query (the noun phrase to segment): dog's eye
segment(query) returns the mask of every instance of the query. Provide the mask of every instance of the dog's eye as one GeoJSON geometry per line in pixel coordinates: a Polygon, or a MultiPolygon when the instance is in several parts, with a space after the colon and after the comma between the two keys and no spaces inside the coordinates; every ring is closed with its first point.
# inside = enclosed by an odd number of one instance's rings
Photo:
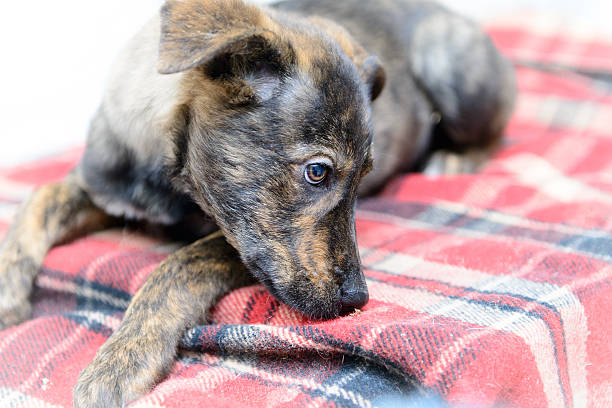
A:
{"type": "Polygon", "coordinates": [[[328,168],[325,164],[317,163],[313,163],[308,165],[307,165],[305,169],[304,176],[307,182],[313,185],[317,185],[323,182],[327,176],[328,172],[328,168]]]}

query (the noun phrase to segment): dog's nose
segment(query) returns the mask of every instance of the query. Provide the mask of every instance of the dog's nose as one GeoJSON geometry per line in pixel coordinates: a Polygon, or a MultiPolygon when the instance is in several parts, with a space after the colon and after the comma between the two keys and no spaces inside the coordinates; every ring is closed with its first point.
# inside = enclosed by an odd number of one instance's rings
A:
{"type": "Polygon", "coordinates": [[[365,285],[365,281],[361,281],[360,279],[352,279],[344,282],[339,291],[341,306],[340,314],[343,315],[348,314],[359,308],[363,307],[369,301],[369,296],[367,288],[365,285]]]}

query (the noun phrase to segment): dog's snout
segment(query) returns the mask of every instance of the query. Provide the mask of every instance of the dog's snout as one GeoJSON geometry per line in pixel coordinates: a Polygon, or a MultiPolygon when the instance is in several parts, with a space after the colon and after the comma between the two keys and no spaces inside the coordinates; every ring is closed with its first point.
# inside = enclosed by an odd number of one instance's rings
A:
{"type": "Polygon", "coordinates": [[[341,308],[340,314],[344,315],[352,312],[356,309],[363,307],[369,301],[369,296],[363,273],[360,269],[352,279],[347,279],[339,289],[341,308]]]}

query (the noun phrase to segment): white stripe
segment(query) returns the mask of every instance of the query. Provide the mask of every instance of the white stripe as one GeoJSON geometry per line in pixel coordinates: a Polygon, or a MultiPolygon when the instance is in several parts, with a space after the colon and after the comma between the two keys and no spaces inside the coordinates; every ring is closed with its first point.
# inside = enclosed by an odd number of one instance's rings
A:
{"type": "MultiPolygon", "coordinates": [[[[547,8],[544,12],[542,7],[535,9],[530,9],[525,12],[517,12],[500,14],[486,23],[486,28],[496,30],[515,29],[530,35],[527,38],[531,41],[533,35],[539,35],[560,37],[565,43],[569,40],[574,41],[601,41],[602,35],[605,36],[608,30],[597,25],[586,23],[587,20],[581,20],[573,19],[569,25],[568,20],[562,17],[558,14],[553,14],[547,8]]],[[[538,60],[542,57],[538,48],[531,48],[534,53],[539,53],[538,60]]],[[[532,6],[539,3],[532,2],[532,6]]],[[[601,57],[607,60],[608,56],[601,57]]],[[[503,49],[507,50],[506,45],[503,49]]]]}
{"type": "Polygon", "coordinates": [[[18,208],[17,204],[2,202],[0,202],[0,220],[8,223],[11,221],[15,214],[18,208]]]}
{"type": "Polygon", "coordinates": [[[336,351],[337,349],[334,347],[326,345],[304,337],[287,327],[277,326],[272,326],[260,324],[251,325],[251,327],[255,328],[261,332],[269,334],[281,340],[287,341],[289,343],[304,348],[320,350],[336,351]]]}
{"type": "Polygon", "coordinates": [[[283,303],[279,303],[278,307],[277,312],[267,324],[271,326],[277,326],[282,325],[286,326],[293,325],[301,325],[305,317],[300,313],[283,303]]]}
{"type": "Polygon", "coordinates": [[[217,316],[221,316],[224,324],[240,324],[242,319],[243,307],[247,302],[253,292],[248,288],[241,288],[231,292],[220,300],[215,306],[212,318],[216,319],[217,316]]]}
{"type": "Polygon", "coordinates": [[[562,172],[543,158],[531,153],[524,153],[504,160],[499,163],[514,175],[517,179],[524,184],[554,199],[564,203],[576,203],[594,201],[608,204],[612,204],[612,195],[596,189],[585,184],[576,179],[565,176],[562,172]]]}
{"type": "MultiPolygon", "coordinates": [[[[608,105],[604,106],[600,106],[596,113],[594,114],[594,118],[590,124],[589,128],[593,131],[601,133],[603,135],[610,135],[610,125],[609,118],[612,117],[612,106],[608,105]]],[[[610,136],[605,136],[608,138],[610,136]]]]}
{"type": "Polygon", "coordinates": [[[62,408],[61,406],[52,404],[35,397],[27,395],[11,389],[0,387],[0,406],[7,408],[12,407],[35,408],[41,407],[42,408],[62,408]]]}
{"type": "Polygon", "coordinates": [[[26,199],[35,188],[30,184],[23,183],[12,180],[0,175],[0,197],[5,198],[16,201],[22,201],[26,199]]]}
{"type": "MultiPolygon", "coordinates": [[[[490,207],[493,202],[497,199],[502,191],[507,188],[511,181],[514,181],[509,177],[490,176],[485,177],[477,177],[472,180],[463,195],[459,199],[460,202],[468,205],[473,203],[485,207],[490,207]]],[[[492,159],[488,164],[490,166],[494,166],[492,159]]]]}
{"type": "Polygon", "coordinates": [[[109,315],[102,312],[83,310],[79,310],[81,311],[71,312],[70,315],[76,316],[80,316],[85,318],[91,322],[95,322],[102,326],[108,327],[114,331],[118,328],[122,320],[123,319],[118,318],[113,315],[109,315]]]}
{"type": "Polygon", "coordinates": [[[117,251],[111,251],[98,257],[91,262],[87,267],[84,274],[87,279],[94,281],[96,280],[95,277],[100,266],[108,262],[117,256],[117,251]]]}
{"type": "Polygon", "coordinates": [[[129,300],[125,300],[97,290],[89,286],[83,287],[73,282],[60,279],[46,275],[39,275],[37,278],[37,285],[43,288],[51,289],[60,292],[72,293],[87,299],[95,299],[109,304],[122,309],[126,309],[129,304],[129,300]]]}

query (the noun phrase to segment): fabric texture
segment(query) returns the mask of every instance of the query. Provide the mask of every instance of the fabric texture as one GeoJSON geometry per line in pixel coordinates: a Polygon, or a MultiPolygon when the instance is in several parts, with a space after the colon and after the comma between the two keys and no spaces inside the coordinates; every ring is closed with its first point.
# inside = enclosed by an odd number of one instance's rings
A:
{"type": "MultiPolygon", "coordinates": [[[[195,406],[309,407],[434,406],[507,407],[612,407],[612,327],[608,319],[612,306],[612,89],[603,78],[612,76],[612,42],[584,33],[573,33],[558,25],[517,19],[490,25],[488,30],[500,48],[516,61],[520,93],[515,114],[507,131],[507,143],[478,174],[431,177],[415,174],[397,176],[379,196],[359,201],[357,217],[358,241],[372,300],[359,312],[331,321],[310,321],[272,298],[262,286],[252,286],[231,292],[213,309],[212,324],[193,328],[185,336],[176,362],[167,378],[132,406],[190,407],[195,406]]],[[[75,379],[119,323],[131,297],[174,245],[123,228],[97,233],[51,250],[35,285],[33,319],[0,332],[0,407],[34,406],[71,407],[75,379]]],[[[81,148],[58,156],[0,171],[0,236],[6,230],[17,205],[37,185],[60,179],[79,159],[81,148]]]]}

